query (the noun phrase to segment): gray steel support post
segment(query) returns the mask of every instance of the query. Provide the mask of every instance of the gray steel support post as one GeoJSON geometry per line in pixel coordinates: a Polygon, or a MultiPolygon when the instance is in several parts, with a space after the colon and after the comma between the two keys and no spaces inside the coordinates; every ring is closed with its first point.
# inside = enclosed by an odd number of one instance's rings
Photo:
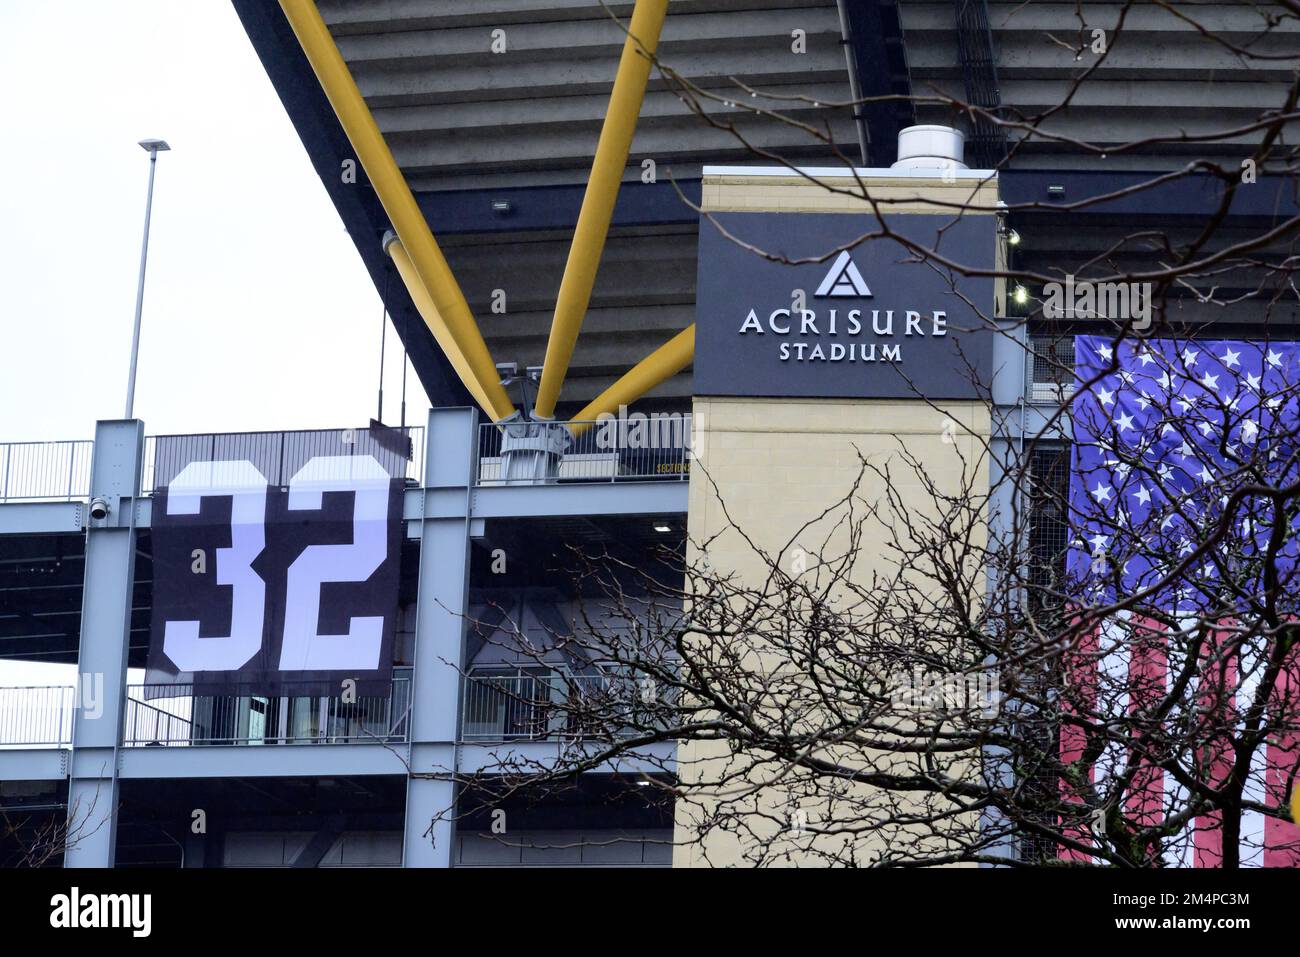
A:
{"type": "Polygon", "coordinates": [[[501,480],[511,484],[535,485],[542,484],[553,484],[558,480],[560,463],[572,440],[567,428],[557,423],[521,421],[504,426],[501,445],[501,480]]]}
{"type": "Polygon", "coordinates": [[[403,854],[404,867],[450,867],[453,859],[455,786],[451,776],[455,765],[469,580],[472,493],[477,467],[478,417],[474,409],[431,409],[426,434],[424,505],[420,531],[421,541],[412,686],[411,737],[403,854]]]}
{"type": "MultiPolygon", "coordinates": [[[[993,379],[991,387],[993,430],[990,446],[990,545],[1009,547],[1013,542],[1015,518],[1021,504],[1018,500],[1019,489],[1014,481],[1024,450],[1027,428],[1028,366],[1027,337],[1024,325],[1003,320],[993,338],[993,379]]],[[[989,588],[996,588],[996,582],[989,581],[989,588]]]]}
{"type": "MultiPolygon", "coordinates": [[[[990,442],[990,496],[988,504],[989,550],[1010,549],[1016,546],[1019,536],[1019,555],[1025,556],[1025,533],[1021,482],[1017,481],[1024,452],[1028,387],[1027,336],[1024,323],[1003,320],[993,339],[993,361],[994,375],[991,392],[993,432],[990,442]]],[[[990,574],[986,583],[989,603],[1020,601],[1023,596],[1008,594],[1005,582],[990,574]]],[[[1013,860],[1018,854],[1017,842],[1010,836],[1003,836],[986,850],[990,856],[1013,860]]],[[[1006,831],[1006,820],[997,810],[989,809],[982,813],[982,824],[987,834],[1006,831]]],[[[989,748],[989,754],[995,760],[1005,760],[1006,751],[1001,748],[989,748]]],[[[1010,786],[1014,783],[1008,779],[1002,784],[1010,786]]]]}
{"type": "Polygon", "coordinates": [[[78,686],[73,718],[72,748],[69,772],[66,867],[110,867],[114,865],[118,798],[118,750],[121,740],[127,672],[136,544],[135,506],[140,493],[144,426],[139,420],[112,420],[97,422],[89,501],[85,514],[86,529],[85,565],[78,662],[78,686]]]}

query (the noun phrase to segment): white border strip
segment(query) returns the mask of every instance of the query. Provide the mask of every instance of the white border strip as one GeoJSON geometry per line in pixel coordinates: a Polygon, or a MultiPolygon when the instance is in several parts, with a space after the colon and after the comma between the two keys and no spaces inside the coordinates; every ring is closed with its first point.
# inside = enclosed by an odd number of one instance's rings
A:
{"type": "MultiPolygon", "coordinates": [[[[705,165],[702,169],[702,176],[806,177],[822,179],[831,178],[895,178],[934,180],[943,180],[943,174],[938,167],[920,168],[814,168],[774,166],[731,166],[705,165]]],[[[966,180],[995,180],[999,174],[996,170],[955,169],[947,172],[950,178],[966,180]]]]}

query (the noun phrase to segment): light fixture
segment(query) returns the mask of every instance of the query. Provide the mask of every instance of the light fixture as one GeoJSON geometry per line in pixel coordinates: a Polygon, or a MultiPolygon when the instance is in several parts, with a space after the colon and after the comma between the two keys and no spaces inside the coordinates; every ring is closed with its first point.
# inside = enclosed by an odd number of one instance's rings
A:
{"type": "Polygon", "coordinates": [[[1063,197],[1066,191],[1064,185],[1049,185],[1047,188],[1048,195],[1052,197],[1063,197]]]}
{"type": "Polygon", "coordinates": [[[130,420],[134,415],[134,398],[137,373],[143,302],[152,205],[157,157],[158,153],[171,150],[169,144],[161,139],[149,138],[137,142],[149,155],[149,174],[135,309],[124,418],[130,420]]]}
{"type": "Polygon", "coordinates": [[[491,206],[492,210],[499,215],[505,215],[510,213],[513,209],[511,202],[507,200],[499,200],[492,200],[491,206]]]}
{"type": "Polygon", "coordinates": [[[1017,230],[1012,228],[1008,230],[1007,237],[1007,241],[1010,246],[1018,246],[1022,240],[1017,230]]]}
{"type": "Polygon", "coordinates": [[[1025,304],[1029,299],[1028,290],[1022,285],[1018,285],[1014,287],[1012,297],[1014,302],[1021,305],[1025,304]]]}
{"type": "Polygon", "coordinates": [[[667,533],[671,531],[671,526],[664,522],[656,522],[653,527],[656,532],[663,533],[667,533]]]}

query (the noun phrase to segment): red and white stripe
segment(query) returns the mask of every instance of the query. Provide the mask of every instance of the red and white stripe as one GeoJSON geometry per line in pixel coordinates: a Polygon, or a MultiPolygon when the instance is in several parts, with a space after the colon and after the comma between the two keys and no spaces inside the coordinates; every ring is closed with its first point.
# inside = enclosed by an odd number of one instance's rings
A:
{"type": "MultiPolygon", "coordinates": [[[[1080,634],[1064,663],[1080,716],[1091,725],[1102,714],[1133,714],[1152,707],[1165,697],[1185,664],[1165,624],[1141,615],[1124,614],[1080,634]]],[[[1232,755],[1229,728],[1239,728],[1258,687],[1263,667],[1246,652],[1239,656],[1222,652],[1232,645],[1233,630],[1229,624],[1212,631],[1190,687],[1181,695],[1203,715],[1219,715],[1215,723],[1224,732],[1204,743],[1199,758],[1211,783],[1221,783],[1231,771],[1232,755]]],[[[1144,742],[1136,737],[1130,746],[1112,741],[1086,772],[1089,783],[1104,796],[1117,778],[1123,776],[1131,759],[1140,763],[1125,796],[1125,816],[1137,825],[1152,826],[1187,807],[1187,791],[1173,775],[1139,757],[1144,742]]],[[[1242,813],[1239,852],[1241,866],[1300,867],[1300,827],[1254,810],[1242,813]]],[[[1282,801],[1300,754],[1300,734],[1289,732],[1271,736],[1255,751],[1244,797],[1275,807],[1282,801]]],[[[1220,811],[1196,815],[1178,838],[1165,841],[1165,866],[1222,867],[1223,835],[1220,811]]],[[[1300,709],[1300,660],[1299,656],[1280,675],[1272,699],[1285,709],[1291,727],[1300,709]]],[[[1087,747],[1084,728],[1063,722],[1058,739],[1062,763],[1079,762],[1087,747]]],[[[1067,826],[1063,835],[1087,846],[1094,841],[1088,825],[1067,826]]],[[[1080,863],[1092,861],[1092,854],[1072,848],[1062,848],[1059,858],[1080,863]]],[[[1082,795],[1068,793],[1069,785],[1061,781],[1062,802],[1083,805],[1082,795]]],[[[1174,710],[1165,720],[1175,726],[1184,715],[1174,710]]]]}

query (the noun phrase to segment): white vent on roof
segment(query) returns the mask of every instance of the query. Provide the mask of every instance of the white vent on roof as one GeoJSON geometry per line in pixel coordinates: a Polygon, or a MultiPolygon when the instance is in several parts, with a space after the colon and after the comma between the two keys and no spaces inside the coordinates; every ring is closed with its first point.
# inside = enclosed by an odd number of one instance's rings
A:
{"type": "Polygon", "coordinates": [[[941,125],[918,125],[902,129],[898,135],[898,160],[890,168],[897,169],[952,169],[963,170],[968,168],[964,162],[964,134],[959,130],[941,125]]]}

